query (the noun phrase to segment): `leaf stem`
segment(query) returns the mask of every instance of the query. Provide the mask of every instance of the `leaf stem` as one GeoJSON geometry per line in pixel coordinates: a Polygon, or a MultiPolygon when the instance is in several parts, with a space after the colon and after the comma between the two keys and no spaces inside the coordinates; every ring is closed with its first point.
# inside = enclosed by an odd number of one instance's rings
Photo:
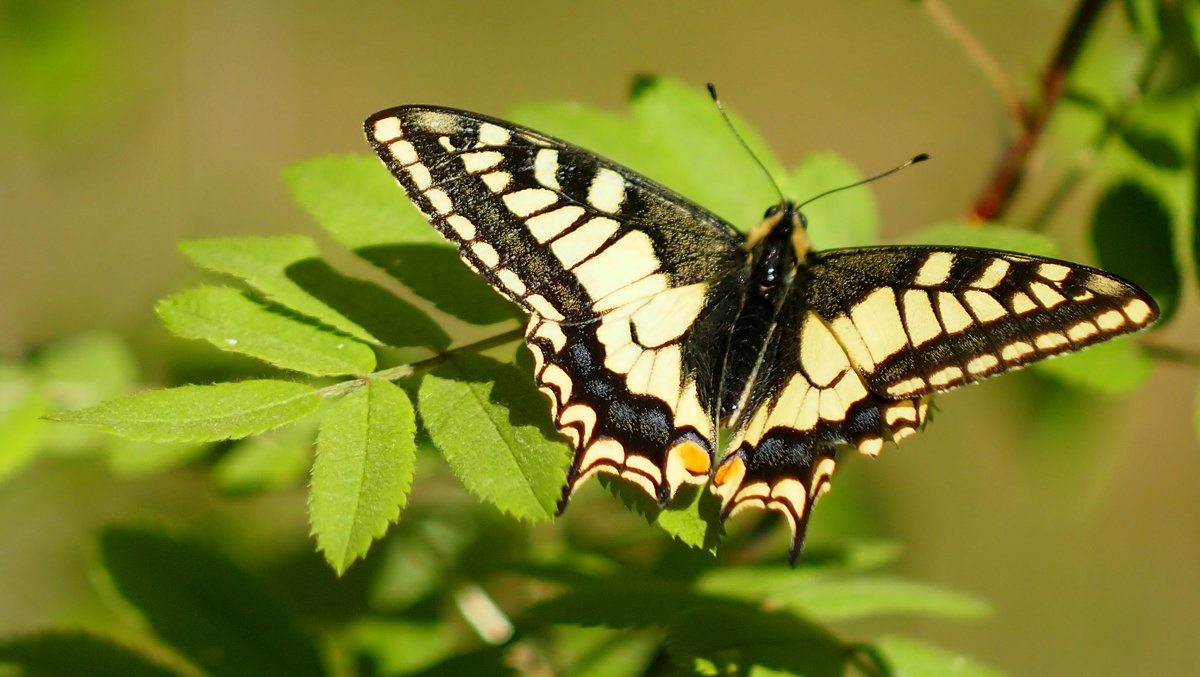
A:
{"type": "Polygon", "coordinates": [[[995,58],[983,44],[958,18],[941,0],[923,0],[921,4],[930,16],[952,40],[958,43],[967,56],[980,70],[996,90],[1003,103],[1012,130],[1015,134],[1024,127],[1027,113],[1023,102],[1015,87],[995,58]]]}
{"type": "Polygon", "coordinates": [[[991,178],[971,209],[969,219],[988,221],[1002,217],[1009,206],[1026,170],[1029,158],[1064,91],[1069,73],[1075,62],[1090,31],[1108,0],[1081,0],[1076,9],[1042,77],[1040,99],[1036,107],[1027,112],[1022,133],[1012,140],[993,173],[991,178]]]}
{"type": "Polygon", "coordinates": [[[343,381],[318,390],[322,396],[328,398],[339,397],[362,387],[369,379],[379,379],[393,381],[439,366],[456,353],[473,353],[480,352],[520,339],[524,331],[518,327],[508,331],[440,353],[426,359],[374,372],[364,377],[343,381]]]}

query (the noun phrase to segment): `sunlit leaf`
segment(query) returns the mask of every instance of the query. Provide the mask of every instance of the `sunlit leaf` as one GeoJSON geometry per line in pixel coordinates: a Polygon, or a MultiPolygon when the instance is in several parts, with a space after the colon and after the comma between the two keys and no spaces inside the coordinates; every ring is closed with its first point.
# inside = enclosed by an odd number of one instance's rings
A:
{"type": "Polygon", "coordinates": [[[284,178],[293,197],[324,228],[341,244],[351,250],[400,242],[450,246],[411,204],[403,191],[375,156],[356,155],[313,159],[291,165],[284,171],[284,178]]]}
{"type": "Polygon", "coordinates": [[[244,382],[188,386],[140,393],[85,409],[59,412],[48,417],[58,421],[89,424],[128,439],[158,441],[216,441],[241,438],[267,431],[295,420],[313,411],[321,401],[320,395],[309,386],[295,382],[266,380],[249,380],[244,382]]]}
{"type": "Polygon", "coordinates": [[[367,346],[349,337],[333,333],[275,312],[234,289],[204,286],[176,294],[157,303],[156,310],[166,326],[174,333],[184,338],[203,339],[223,350],[249,355],[280,367],[315,375],[366,374],[375,368],[375,353],[367,346]]]}
{"type": "Polygon", "coordinates": [[[317,456],[314,465],[309,499],[310,517],[318,545],[334,570],[340,574],[354,561],[364,555],[372,543],[386,532],[388,525],[398,519],[412,482],[415,454],[415,413],[407,394],[389,381],[371,379],[366,386],[339,399],[323,417],[317,438],[317,456]]]}
{"type": "Polygon", "coordinates": [[[753,155],[747,152],[723,119],[710,97],[704,90],[667,77],[645,77],[636,82],[630,105],[646,152],[653,152],[657,160],[654,171],[661,174],[661,182],[743,230],[757,225],[764,210],[779,200],[769,179],[755,161],[756,155],[777,181],[787,183],[786,173],[770,147],[743,118],[729,110],[730,120],[753,150],[753,155]]]}
{"type": "Polygon", "coordinates": [[[625,506],[643,516],[649,522],[657,525],[677,540],[692,547],[714,552],[724,533],[724,528],[719,518],[720,510],[719,499],[709,492],[697,487],[684,486],[671,504],[663,509],[640,488],[620,479],[602,475],[599,479],[625,506]]]}
{"type": "Polygon", "coordinates": [[[518,369],[478,355],[455,355],[444,365],[423,377],[419,390],[419,408],[424,427],[455,473],[470,491],[516,517],[533,521],[548,520],[555,514],[569,456],[566,444],[550,437],[551,426],[545,402],[518,369]]]}

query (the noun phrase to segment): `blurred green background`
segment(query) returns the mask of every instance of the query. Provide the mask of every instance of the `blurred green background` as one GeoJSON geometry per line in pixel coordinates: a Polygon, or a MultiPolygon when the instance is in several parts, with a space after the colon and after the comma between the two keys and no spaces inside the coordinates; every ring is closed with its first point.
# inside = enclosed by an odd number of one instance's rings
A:
{"type": "MultiPolygon", "coordinates": [[[[369,2],[349,4],[304,1],[194,2],[0,0],[0,355],[15,359],[54,339],[93,329],[113,330],[137,345],[152,383],[179,342],[170,340],[151,312],[153,301],[197,278],[174,248],[179,240],[226,234],[320,233],[287,195],[279,174],[288,163],[324,154],[367,153],[359,124],[368,113],[402,103],[436,103],[500,115],[521,101],[565,98],[621,112],[632,75],[649,71],[718,85],[725,103],[749,118],[788,162],[807,151],[833,149],[871,173],[926,151],[935,161],[874,185],[888,240],[966,212],[1005,145],[1005,119],[997,93],[919,3],[901,1],[725,3],[369,2]]],[[[1070,395],[1025,372],[942,397],[928,431],[871,464],[857,460],[842,467],[830,502],[843,495],[871,508],[859,531],[903,543],[902,574],[987,597],[998,609],[994,618],[967,625],[899,619],[867,628],[923,636],[1019,675],[1200,674],[1194,643],[1200,632],[1200,466],[1192,430],[1195,368],[1161,361],[1146,388],[1119,398],[1070,395]]],[[[216,497],[200,475],[182,471],[149,479],[115,477],[99,462],[44,459],[0,484],[0,633],[107,618],[91,579],[95,531],[104,524],[148,517],[185,521],[203,513],[208,527],[248,552],[307,545],[302,490],[233,501],[216,497]]],[[[1019,88],[1030,92],[1074,5],[1066,1],[950,2],[1019,88]]],[[[1153,342],[1194,351],[1200,323],[1194,284],[1188,283],[1174,324],[1153,342]]],[[[1110,3],[1094,37],[1115,65],[1137,57],[1123,42],[1120,3],[1110,3]]],[[[1049,230],[1071,259],[1094,261],[1070,219],[1086,220],[1088,203],[1082,200],[1049,230]]],[[[813,537],[835,536],[841,525],[817,512],[813,537]]],[[[1018,202],[1010,220],[1019,226],[1037,200],[1018,202]]],[[[1027,193],[1036,193],[1044,157],[1036,157],[1027,193]]]]}

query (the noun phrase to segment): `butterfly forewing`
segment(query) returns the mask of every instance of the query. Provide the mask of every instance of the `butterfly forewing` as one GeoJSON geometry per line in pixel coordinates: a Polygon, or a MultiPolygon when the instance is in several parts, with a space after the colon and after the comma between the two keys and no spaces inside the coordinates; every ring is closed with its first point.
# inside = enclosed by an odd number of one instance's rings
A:
{"type": "Polygon", "coordinates": [[[682,483],[707,481],[716,433],[710,385],[718,378],[726,338],[720,331],[734,312],[746,258],[738,233],[710,213],[627,169],[564,142],[498,119],[443,108],[408,106],[381,112],[366,121],[366,131],[376,150],[414,202],[447,239],[456,244],[464,261],[499,291],[532,315],[525,335],[535,360],[537,384],[550,400],[556,425],[577,448],[563,498],[595,472],[611,473],[636,483],[661,504],[669,501],[682,483]]]}
{"type": "Polygon", "coordinates": [[[872,392],[891,398],[913,398],[959,386],[1051,356],[1075,350],[1146,327],[1159,315],[1153,300],[1133,284],[1092,267],[989,249],[919,247],[883,247],[821,252],[802,273],[812,308],[826,321],[872,392]]]}

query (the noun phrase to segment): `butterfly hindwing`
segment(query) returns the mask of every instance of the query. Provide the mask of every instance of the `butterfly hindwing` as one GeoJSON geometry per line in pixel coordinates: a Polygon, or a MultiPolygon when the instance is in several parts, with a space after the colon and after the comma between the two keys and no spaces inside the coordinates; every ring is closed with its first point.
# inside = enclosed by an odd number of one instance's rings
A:
{"type": "Polygon", "coordinates": [[[525,336],[535,361],[535,381],[550,401],[556,426],[574,444],[575,453],[563,500],[581,483],[598,472],[615,474],[636,484],[662,505],[685,483],[705,483],[711,468],[716,434],[711,390],[719,374],[725,339],[719,330],[731,321],[746,259],[739,235],[715,216],[629,170],[569,144],[522,127],[472,113],[432,107],[407,106],[380,112],[366,121],[366,131],[375,149],[417,205],[447,239],[456,244],[464,261],[500,292],[532,315],[525,336]]]}

